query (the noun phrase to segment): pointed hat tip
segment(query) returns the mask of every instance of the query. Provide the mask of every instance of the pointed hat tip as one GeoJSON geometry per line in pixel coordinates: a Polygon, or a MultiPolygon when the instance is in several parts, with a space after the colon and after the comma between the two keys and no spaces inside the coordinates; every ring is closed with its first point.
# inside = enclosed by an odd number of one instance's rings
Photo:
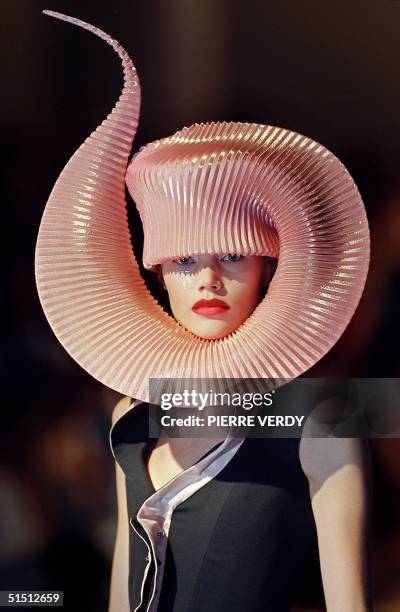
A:
{"type": "Polygon", "coordinates": [[[42,13],[46,15],[58,18],[64,18],[69,17],[66,15],[49,9],[45,9],[41,11],[43,12],[42,13]]]}

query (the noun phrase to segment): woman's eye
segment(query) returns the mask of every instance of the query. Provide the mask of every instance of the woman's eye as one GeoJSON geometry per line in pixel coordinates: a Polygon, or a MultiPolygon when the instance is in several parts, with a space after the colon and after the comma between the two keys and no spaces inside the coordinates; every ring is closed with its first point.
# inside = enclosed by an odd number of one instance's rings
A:
{"type": "Polygon", "coordinates": [[[223,261],[234,262],[238,261],[244,257],[241,255],[231,254],[229,254],[224,256],[220,259],[223,261]]]}
{"type": "Polygon", "coordinates": [[[181,258],[174,260],[173,261],[180,265],[188,265],[194,263],[195,263],[192,257],[184,257],[182,258],[181,258]]]}

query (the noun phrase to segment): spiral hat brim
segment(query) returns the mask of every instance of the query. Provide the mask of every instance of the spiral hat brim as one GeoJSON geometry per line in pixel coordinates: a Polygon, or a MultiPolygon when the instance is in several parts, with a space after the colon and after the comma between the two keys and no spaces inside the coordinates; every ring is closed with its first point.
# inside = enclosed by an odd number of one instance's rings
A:
{"type": "MultiPolygon", "coordinates": [[[[333,154],[313,140],[284,129],[245,123],[216,123],[191,126],[168,138],[146,146],[134,159],[127,172],[127,182],[143,220],[145,239],[152,236],[144,257],[149,267],[160,259],[159,248],[165,256],[180,249],[187,238],[183,225],[163,243],[152,234],[145,211],[145,199],[159,195],[164,188],[164,204],[172,201],[164,185],[172,185],[174,206],[183,207],[185,202],[207,200],[217,197],[229,202],[229,191],[221,192],[221,185],[233,187],[226,174],[233,171],[237,185],[251,185],[250,202],[257,213],[247,226],[238,208],[236,227],[246,229],[223,239],[225,224],[212,223],[216,233],[208,237],[207,252],[227,252],[230,240],[254,253],[255,240],[260,239],[260,252],[279,252],[278,266],[266,296],[247,320],[233,334],[218,340],[206,340],[192,334],[164,311],[146,287],[133,252],[127,218],[124,191],[125,172],[139,113],[140,89],[136,72],[126,52],[106,34],[100,33],[121,55],[125,70],[125,88],[114,110],[72,157],[58,179],[48,201],[39,230],[36,254],[36,280],[42,307],[59,341],[79,364],[100,382],[126,395],[148,402],[149,378],[296,378],[320,360],[340,338],[356,309],[366,281],[370,251],[368,222],[361,197],[347,170],[333,154]],[[217,162],[214,153],[220,147],[236,152],[225,165],[217,162]],[[194,165],[196,147],[205,149],[201,164],[194,165]],[[263,239],[260,218],[275,234],[266,232],[263,239]],[[175,176],[177,190],[166,176],[175,176]]],[[[200,247],[192,242],[186,248],[198,252],[200,247]]],[[[86,28],[98,34],[99,30],[84,24],[86,28]]]]}

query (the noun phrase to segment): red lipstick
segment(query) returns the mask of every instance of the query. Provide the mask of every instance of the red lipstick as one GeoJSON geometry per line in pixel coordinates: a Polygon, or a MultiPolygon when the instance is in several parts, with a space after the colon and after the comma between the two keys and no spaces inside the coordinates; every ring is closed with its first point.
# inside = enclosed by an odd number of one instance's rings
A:
{"type": "Polygon", "coordinates": [[[226,312],[230,308],[228,304],[222,300],[215,298],[208,300],[204,299],[198,300],[192,307],[192,311],[198,314],[205,316],[211,316],[220,314],[226,312]]]}

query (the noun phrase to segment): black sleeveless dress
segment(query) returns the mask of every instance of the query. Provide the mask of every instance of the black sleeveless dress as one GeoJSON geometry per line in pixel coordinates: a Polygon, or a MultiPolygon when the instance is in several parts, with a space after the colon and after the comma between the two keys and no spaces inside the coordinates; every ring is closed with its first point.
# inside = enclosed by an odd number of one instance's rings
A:
{"type": "MultiPolygon", "coordinates": [[[[164,574],[158,607],[159,612],[289,612],[295,602],[323,606],[322,582],[319,567],[317,537],[309,493],[308,481],[301,467],[299,456],[299,438],[246,438],[232,459],[215,477],[177,507],[173,513],[165,560],[164,574]]],[[[155,491],[147,473],[146,458],[149,452],[148,423],[148,404],[142,403],[129,411],[114,425],[110,435],[110,443],[115,457],[126,476],[128,517],[145,540],[148,536],[136,517],[139,508],[155,491]]],[[[143,600],[138,612],[145,612],[153,589],[154,569],[148,572],[143,584],[148,547],[131,526],[129,543],[130,551],[129,599],[132,612],[143,600]]]]}

